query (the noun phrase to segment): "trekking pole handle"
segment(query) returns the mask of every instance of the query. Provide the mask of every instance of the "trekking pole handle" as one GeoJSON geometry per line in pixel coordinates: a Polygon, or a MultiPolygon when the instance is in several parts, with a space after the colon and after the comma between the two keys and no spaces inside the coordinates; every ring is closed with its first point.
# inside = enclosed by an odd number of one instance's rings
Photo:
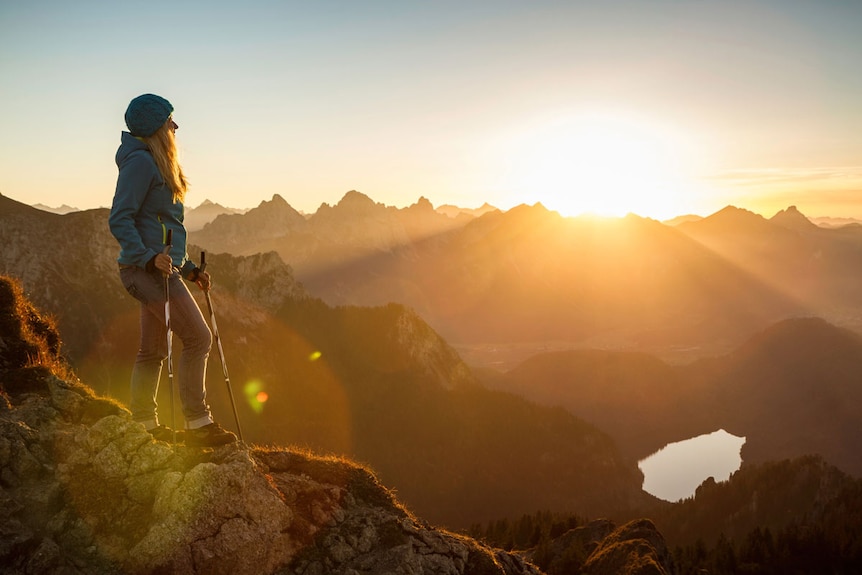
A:
{"type": "MultiPolygon", "coordinates": [[[[166,233],[166,238],[164,247],[162,251],[162,255],[168,255],[170,258],[170,250],[172,247],[172,230],[168,229],[166,233]]],[[[165,274],[166,278],[169,274],[165,274]]],[[[171,265],[173,268],[172,264],[171,265]]]]}
{"type": "Polygon", "coordinates": [[[200,260],[200,266],[199,268],[201,272],[205,271],[206,267],[206,253],[205,251],[201,251],[200,260]]]}

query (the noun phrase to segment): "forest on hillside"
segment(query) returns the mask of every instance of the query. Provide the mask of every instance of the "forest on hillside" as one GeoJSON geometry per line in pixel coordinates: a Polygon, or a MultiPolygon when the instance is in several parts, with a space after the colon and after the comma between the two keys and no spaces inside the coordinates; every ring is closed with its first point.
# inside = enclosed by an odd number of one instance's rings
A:
{"type": "MultiPolygon", "coordinates": [[[[825,465],[818,457],[806,457],[747,468],[736,473],[726,483],[704,482],[695,496],[680,503],[654,507],[649,514],[666,541],[672,556],[674,572],[678,575],[723,575],[754,574],[763,575],[857,573],[862,565],[862,481],[851,478],[825,465]]],[[[548,575],[577,575],[598,542],[587,533],[596,530],[598,522],[576,515],[545,511],[472,525],[468,532],[471,536],[501,548],[523,552],[548,575]],[[565,534],[566,545],[561,548],[560,542],[565,534]]]]}

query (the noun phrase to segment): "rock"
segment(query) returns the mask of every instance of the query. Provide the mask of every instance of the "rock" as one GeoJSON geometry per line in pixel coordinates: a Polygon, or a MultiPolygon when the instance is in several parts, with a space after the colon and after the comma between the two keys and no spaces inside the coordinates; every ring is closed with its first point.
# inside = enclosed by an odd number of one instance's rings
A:
{"type": "Polygon", "coordinates": [[[583,567],[582,573],[586,575],[667,575],[672,572],[670,565],[671,558],[664,539],[650,519],[641,519],[626,523],[604,538],[595,550],[591,553],[583,567]]]}

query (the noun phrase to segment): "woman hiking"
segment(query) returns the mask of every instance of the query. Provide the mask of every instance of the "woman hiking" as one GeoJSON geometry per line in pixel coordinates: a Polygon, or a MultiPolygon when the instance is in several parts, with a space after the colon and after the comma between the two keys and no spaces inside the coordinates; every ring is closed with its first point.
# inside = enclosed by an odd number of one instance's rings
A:
{"type": "Polygon", "coordinates": [[[131,375],[131,417],[142,425],[158,440],[169,441],[176,435],[173,429],[159,423],[156,398],[162,365],[168,354],[165,314],[165,292],[169,291],[170,326],[184,345],[177,371],[179,393],[185,424],[185,444],[200,446],[218,446],[236,441],[236,436],[215,423],[206,400],[205,371],[213,336],[198,306],[182,279],[195,283],[202,291],[210,288],[210,277],[190,260],[186,252],[187,233],[184,224],[184,198],[189,184],[178,161],[175,132],[178,128],[172,117],[173,107],[168,100],[153,94],[144,94],[131,100],[125,113],[125,122],[129,132],[122,132],[116,159],[119,172],[109,220],[110,230],[120,245],[119,272],[124,287],[140,304],[140,345],[131,375]],[[165,244],[170,235],[172,244],[167,251],[165,244]]]}

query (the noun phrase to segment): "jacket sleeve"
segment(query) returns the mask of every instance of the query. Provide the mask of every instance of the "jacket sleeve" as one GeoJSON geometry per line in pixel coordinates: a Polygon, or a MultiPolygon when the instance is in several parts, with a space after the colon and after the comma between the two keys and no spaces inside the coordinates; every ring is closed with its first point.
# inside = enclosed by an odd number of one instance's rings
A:
{"type": "Polygon", "coordinates": [[[192,281],[194,272],[198,267],[194,262],[187,258],[180,271],[183,278],[187,280],[192,281]]]}
{"type": "Polygon", "coordinates": [[[109,228],[120,245],[121,251],[121,259],[126,263],[144,268],[149,260],[158,253],[146,247],[136,224],[137,217],[149,191],[152,179],[151,162],[141,154],[131,154],[120,166],[116,189],[109,218],[109,228]]]}

